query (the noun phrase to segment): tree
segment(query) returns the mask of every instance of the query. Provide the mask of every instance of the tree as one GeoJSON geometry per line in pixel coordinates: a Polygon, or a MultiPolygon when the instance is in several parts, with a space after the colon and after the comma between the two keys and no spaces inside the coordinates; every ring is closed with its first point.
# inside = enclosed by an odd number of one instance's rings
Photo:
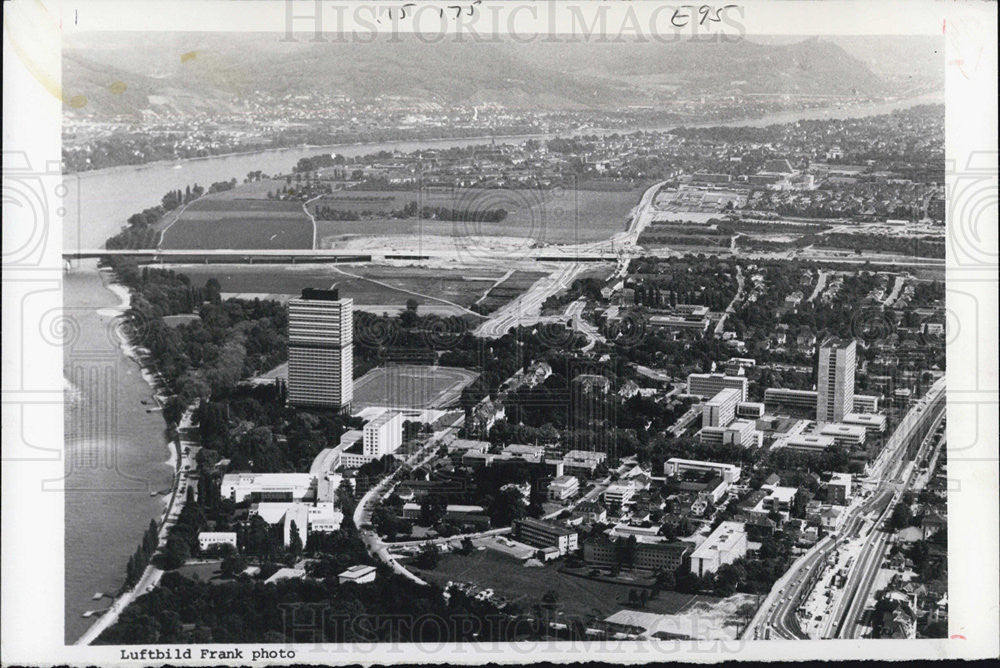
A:
{"type": "Polygon", "coordinates": [[[552,611],[558,608],[559,602],[559,596],[557,591],[550,589],[542,596],[542,603],[545,608],[552,611]]]}
{"type": "Polygon", "coordinates": [[[300,534],[295,521],[292,520],[289,527],[290,533],[290,538],[288,551],[293,557],[297,557],[303,551],[303,545],[300,534]]]}
{"type": "Polygon", "coordinates": [[[890,518],[890,527],[895,530],[899,530],[908,526],[911,519],[911,512],[909,506],[905,503],[900,502],[894,508],[890,518]]]}
{"type": "Polygon", "coordinates": [[[243,571],[246,567],[246,562],[242,555],[237,550],[230,550],[223,558],[220,568],[221,572],[224,577],[234,577],[243,571]]]}
{"type": "Polygon", "coordinates": [[[440,551],[437,545],[430,543],[424,543],[421,548],[414,562],[420,568],[431,570],[437,567],[440,559],[440,551]]]}
{"type": "Polygon", "coordinates": [[[420,516],[422,525],[430,527],[436,526],[444,517],[447,511],[447,501],[441,494],[428,494],[421,502],[420,516]]]}

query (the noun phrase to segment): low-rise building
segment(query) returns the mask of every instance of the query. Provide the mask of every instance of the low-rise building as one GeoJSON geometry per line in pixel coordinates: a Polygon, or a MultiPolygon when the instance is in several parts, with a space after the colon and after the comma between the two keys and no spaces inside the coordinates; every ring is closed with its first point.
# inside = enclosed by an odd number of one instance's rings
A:
{"type": "Polygon", "coordinates": [[[278,502],[300,500],[315,492],[315,479],[308,473],[231,473],[223,476],[220,489],[220,495],[231,500],[235,503],[270,501],[278,502]]]}
{"type": "Polygon", "coordinates": [[[788,437],[784,439],[784,447],[793,451],[809,454],[816,454],[824,452],[835,445],[834,437],[814,434],[799,434],[788,437]]]}
{"type": "Polygon", "coordinates": [[[735,465],[697,460],[693,460],[678,458],[671,458],[664,463],[664,475],[669,476],[674,476],[687,471],[708,471],[718,473],[726,482],[734,483],[739,481],[741,473],[741,468],[735,465]]]}
{"type": "Polygon", "coordinates": [[[773,511],[778,511],[787,519],[790,512],[795,501],[798,489],[794,487],[786,487],[774,485],[762,487],[765,489],[769,487],[769,492],[760,502],[761,509],[766,513],[773,511]]]}
{"type": "Polygon", "coordinates": [[[449,452],[459,453],[476,452],[484,453],[488,451],[490,447],[490,443],[486,441],[478,440],[460,439],[456,438],[447,444],[449,452]]]}
{"type": "Polygon", "coordinates": [[[867,433],[883,433],[886,429],[886,416],[881,414],[873,413],[867,413],[853,412],[845,415],[843,419],[842,423],[848,425],[864,427],[867,433]]]}
{"type": "Polygon", "coordinates": [[[523,518],[514,521],[512,528],[515,536],[520,541],[538,547],[555,547],[559,550],[561,555],[575,551],[578,547],[578,533],[568,527],[532,518],[523,518]]]}
{"type": "Polygon", "coordinates": [[[708,328],[710,322],[708,318],[701,317],[694,315],[685,316],[671,315],[653,315],[648,318],[649,327],[671,331],[698,333],[704,333],[708,328]]]}
{"type": "Polygon", "coordinates": [[[607,487],[604,493],[604,499],[606,504],[619,508],[623,508],[629,504],[635,492],[635,487],[630,483],[615,483],[607,487]]]}
{"type": "Polygon", "coordinates": [[[735,389],[740,393],[739,401],[746,401],[748,386],[748,379],[744,376],[730,375],[719,373],[697,373],[688,375],[687,384],[687,394],[707,399],[715,396],[724,389],[735,389]]]}
{"type": "Polygon", "coordinates": [[[762,418],[764,414],[765,408],[764,404],[759,402],[748,402],[744,401],[737,404],[736,411],[736,417],[756,420],[762,418]]]}
{"type": "Polygon", "coordinates": [[[822,476],[823,486],[826,491],[828,503],[839,505],[846,505],[851,497],[851,488],[852,478],[849,473],[842,473],[832,472],[822,476]]]}
{"type": "Polygon", "coordinates": [[[879,399],[877,396],[871,395],[863,395],[855,394],[853,398],[853,411],[860,413],[875,413],[878,411],[879,399]]]}
{"type": "Polygon", "coordinates": [[[199,549],[204,552],[214,547],[228,544],[235,548],[237,547],[237,536],[236,532],[199,532],[198,537],[199,549]]]}
{"type": "Polygon", "coordinates": [[[608,567],[613,566],[622,566],[652,571],[667,570],[673,572],[682,565],[686,556],[692,549],[692,544],[683,541],[667,542],[637,542],[630,556],[624,546],[625,537],[616,541],[604,535],[598,535],[585,540],[583,548],[584,561],[589,564],[608,567]]]}
{"type": "Polygon", "coordinates": [[[583,475],[589,477],[593,476],[595,469],[606,460],[607,455],[603,452],[578,450],[571,450],[564,455],[562,460],[564,473],[568,475],[583,475]]]}
{"type": "Polygon", "coordinates": [[[604,523],[607,519],[607,511],[605,507],[598,503],[593,501],[586,501],[576,505],[574,509],[574,514],[580,515],[583,519],[589,523],[604,523]]]}
{"type": "Polygon", "coordinates": [[[545,452],[545,446],[540,445],[510,444],[503,448],[502,453],[505,458],[512,459],[519,459],[533,463],[541,462],[545,452]]]}
{"type": "Polygon", "coordinates": [[[372,582],[376,579],[376,567],[367,565],[355,565],[338,574],[338,583],[342,585],[347,583],[360,584],[364,584],[372,582]]]}
{"type": "Polygon", "coordinates": [[[556,478],[549,483],[548,488],[548,496],[550,500],[557,501],[562,501],[571,498],[577,494],[579,489],[579,482],[576,477],[565,475],[556,478]]]}
{"type": "Polygon", "coordinates": [[[864,444],[866,437],[867,430],[864,426],[844,424],[845,423],[827,423],[820,428],[820,435],[832,437],[836,445],[851,448],[858,447],[864,444]]]}
{"type": "Polygon", "coordinates": [[[700,577],[708,573],[715,573],[721,565],[732,563],[745,555],[747,548],[747,536],[744,522],[725,521],[720,524],[694,551],[691,555],[691,572],[700,577]]]}
{"type": "Polygon", "coordinates": [[[801,390],[782,388],[765,388],[764,401],[767,412],[771,412],[783,408],[815,412],[818,393],[813,390],[801,390]]]}

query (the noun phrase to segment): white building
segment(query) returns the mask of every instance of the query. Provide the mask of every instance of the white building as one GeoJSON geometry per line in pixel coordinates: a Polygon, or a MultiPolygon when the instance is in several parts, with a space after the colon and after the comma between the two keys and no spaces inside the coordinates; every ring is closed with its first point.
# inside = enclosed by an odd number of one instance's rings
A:
{"type": "Polygon", "coordinates": [[[402,443],[403,419],[402,413],[395,411],[387,411],[365,424],[363,430],[363,454],[373,460],[395,452],[402,443]]]}
{"type": "Polygon", "coordinates": [[[726,482],[735,483],[740,479],[741,471],[740,467],[729,464],[677,458],[671,458],[664,463],[664,475],[672,477],[677,475],[686,471],[710,471],[719,474],[726,482]]]}
{"type": "Polygon", "coordinates": [[[723,443],[739,445],[744,448],[751,447],[759,447],[762,442],[762,435],[756,428],[755,423],[747,420],[733,420],[725,429],[723,436],[723,443]]]}
{"type": "Polygon", "coordinates": [[[280,524],[282,528],[283,542],[285,546],[291,545],[293,528],[298,535],[302,545],[306,544],[309,534],[314,532],[327,533],[339,530],[344,514],[336,510],[332,501],[313,504],[297,502],[261,502],[250,507],[249,517],[258,516],[270,525],[280,524]]]}
{"type": "Polygon", "coordinates": [[[230,473],[222,477],[220,493],[223,498],[228,498],[238,504],[249,500],[254,502],[267,501],[286,501],[301,500],[315,490],[315,479],[308,473],[230,473]]]}
{"type": "Polygon", "coordinates": [[[374,566],[360,565],[354,565],[338,575],[338,584],[344,584],[348,583],[363,584],[373,582],[376,578],[376,570],[374,566]]]}
{"type": "Polygon", "coordinates": [[[822,426],[819,433],[824,436],[832,437],[838,446],[852,447],[856,447],[864,444],[867,432],[864,426],[839,423],[827,423],[822,426]]]}
{"type": "Polygon", "coordinates": [[[834,438],[827,436],[812,434],[800,434],[787,437],[784,441],[784,447],[790,450],[810,454],[816,454],[824,452],[835,444],[834,438]]]}
{"type": "Polygon", "coordinates": [[[736,406],[741,400],[741,395],[739,390],[732,388],[724,388],[704,404],[702,413],[703,421],[703,427],[726,427],[735,418],[736,406]]]}
{"type": "Polygon", "coordinates": [[[520,459],[531,462],[540,462],[544,456],[545,446],[541,445],[511,444],[502,449],[502,453],[506,458],[513,459],[520,459]]]}
{"type": "Polygon", "coordinates": [[[310,468],[309,474],[316,482],[317,488],[316,501],[333,501],[337,490],[343,479],[341,475],[334,472],[341,466],[341,458],[342,448],[338,447],[322,449],[314,459],[310,468]]]}
{"type": "Polygon", "coordinates": [[[610,505],[623,507],[630,503],[635,491],[635,489],[632,483],[615,483],[606,488],[604,495],[605,502],[610,505]]]}
{"type": "Polygon", "coordinates": [[[820,344],[817,387],[817,421],[821,423],[840,422],[846,414],[853,411],[856,359],[856,343],[853,339],[847,340],[829,337],[820,344]]]}
{"type": "Polygon", "coordinates": [[[880,433],[885,431],[886,427],[886,418],[884,415],[875,413],[863,413],[853,412],[845,415],[842,422],[843,424],[863,427],[868,433],[880,433]]]}
{"type": "Polygon", "coordinates": [[[720,373],[701,373],[699,374],[689,374],[687,382],[687,394],[708,398],[713,397],[724,389],[737,389],[740,393],[739,401],[746,401],[749,380],[744,376],[727,375],[720,373]]]}
{"type": "Polygon", "coordinates": [[[784,388],[765,388],[764,401],[766,409],[771,412],[778,408],[783,408],[806,409],[812,411],[816,410],[818,398],[818,392],[811,390],[799,390],[784,388]]]}
{"type": "Polygon", "coordinates": [[[591,476],[598,465],[604,462],[607,456],[604,452],[576,450],[571,450],[564,455],[563,460],[563,469],[566,474],[580,474],[591,476]]]}
{"type": "Polygon", "coordinates": [[[853,411],[859,413],[875,413],[878,411],[879,399],[877,396],[871,395],[863,395],[855,394],[853,400],[853,411]]]}
{"type": "Polygon", "coordinates": [[[293,405],[329,407],[337,409],[349,408],[353,395],[353,299],[347,298],[341,299],[337,290],[321,290],[306,288],[300,297],[288,301],[288,402],[293,405]]]}
{"type": "Polygon", "coordinates": [[[794,487],[787,487],[776,485],[763,485],[761,489],[768,491],[768,495],[759,502],[757,509],[765,514],[774,510],[779,512],[787,520],[798,492],[798,489],[794,487]]]}
{"type": "Polygon", "coordinates": [[[234,549],[237,547],[237,534],[234,532],[200,532],[198,535],[199,548],[203,552],[213,547],[225,544],[231,545],[234,549]]]}
{"type": "Polygon", "coordinates": [[[694,551],[690,556],[691,572],[700,577],[708,573],[715,573],[721,565],[732,563],[746,554],[747,546],[747,537],[744,523],[740,522],[727,521],[721,523],[694,551]]]}
{"type": "Polygon", "coordinates": [[[551,481],[548,487],[548,496],[550,500],[557,501],[562,501],[566,499],[571,498],[577,494],[579,489],[579,482],[576,477],[565,475],[556,478],[551,481]]]}

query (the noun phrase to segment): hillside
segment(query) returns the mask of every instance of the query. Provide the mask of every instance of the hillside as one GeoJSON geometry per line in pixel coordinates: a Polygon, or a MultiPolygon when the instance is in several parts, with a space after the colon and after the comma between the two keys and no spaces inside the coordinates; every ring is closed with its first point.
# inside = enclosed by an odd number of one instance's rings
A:
{"type": "Polygon", "coordinates": [[[707,43],[531,43],[527,44],[450,42],[429,45],[415,38],[370,43],[280,43],[275,35],[217,34],[150,35],[139,53],[128,37],[111,35],[77,40],[64,48],[63,85],[72,95],[86,95],[89,105],[73,112],[90,115],[133,114],[146,109],[192,112],[227,109],[258,91],[277,97],[321,92],[345,95],[357,101],[396,96],[446,104],[495,102],[514,107],[548,109],[613,108],[630,104],[646,104],[679,96],[725,94],[875,95],[888,93],[884,79],[832,41],[812,39],[789,44],[761,44],[748,41],[707,43]],[[118,80],[126,84],[124,93],[110,85],[118,80]]]}

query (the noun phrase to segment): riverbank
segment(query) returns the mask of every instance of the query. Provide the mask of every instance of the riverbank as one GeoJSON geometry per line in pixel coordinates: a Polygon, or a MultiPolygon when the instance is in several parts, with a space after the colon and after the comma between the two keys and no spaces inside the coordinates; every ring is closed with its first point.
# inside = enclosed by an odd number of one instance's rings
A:
{"type": "Polygon", "coordinates": [[[131,303],[131,292],[108,271],[99,269],[92,262],[65,275],[65,301],[79,323],[81,335],[75,346],[67,346],[64,356],[67,387],[73,401],[67,404],[66,444],[67,450],[66,519],[66,643],[96,637],[108,624],[107,615],[115,617],[135,596],[151,583],[152,573],[144,574],[142,588],[124,588],[125,567],[151,518],[162,530],[171,512],[175,512],[182,458],[178,441],[165,438],[164,419],[157,414],[165,395],[162,379],[130,336],[122,318],[131,303]],[[80,450],[103,454],[109,465],[82,465],[78,462],[80,450]],[[92,611],[94,592],[118,592],[104,611],[92,611]],[[94,371],[107,377],[108,382],[95,382],[94,371]],[[165,458],[159,444],[168,447],[165,458]]]}

